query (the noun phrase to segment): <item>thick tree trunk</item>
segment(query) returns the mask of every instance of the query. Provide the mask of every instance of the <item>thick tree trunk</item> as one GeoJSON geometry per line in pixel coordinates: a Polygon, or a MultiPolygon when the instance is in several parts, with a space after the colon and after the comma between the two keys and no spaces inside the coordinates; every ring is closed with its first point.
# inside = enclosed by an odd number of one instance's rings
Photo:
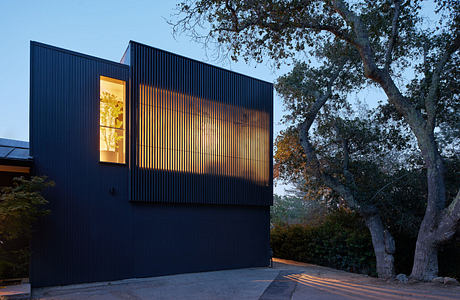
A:
{"type": "Polygon", "coordinates": [[[371,234],[374,251],[376,258],[376,266],[378,277],[386,279],[394,277],[395,273],[394,268],[394,259],[393,255],[395,251],[395,243],[393,238],[391,235],[384,227],[380,217],[377,213],[372,214],[364,214],[363,217],[368,228],[371,234]]]}
{"type": "Polygon", "coordinates": [[[427,206],[424,218],[420,227],[418,235],[411,278],[419,280],[430,280],[437,276],[438,267],[437,256],[438,243],[436,241],[436,234],[442,212],[445,207],[446,197],[445,193],[444,172],[443,162],[437,147],[432,127],[428,126],[426,122],[419,111],[414,108],[400,92],[388,74],[384,73],[374,66],[368,72],[367,76],[380,84],[383,89],[386,93],[390,102],[395,105],[396,109],[404,115],[405,119],[415,136],[427,170],[427,206]]]}
{"type": "Polygon", "coordinates": [[[321,180],[326,185],[342,196],[348,206],[354,209],[360,210],[361,213],[371,234],[373,246],[376,258],[377,271],[379,278],[390,278],[394,276],[394,260],[393,255],[395,251],[395,245],[394,240],[390,233],[386,231],[376,208],[372,207],[361,208],[350,189],[332,176],[324,172],[321,172],[320,163],[317,158],[313,148],[310,143],[308,137],[308,131],[318,111],[326,101],[325,97],[318,99],[309,114],[311,117],[299,125],[299,133],[300,143],[305,151],[308,164],[307,172],[321,180]]]}
{"type": "Polygon", "coordinates": [[[431,146],[427,143],[422,145],[419,138],[419,145],[422,150],[422,154],[424,158],[427,171],[427,186],[428,190],[427,205],[424,218],[420,227],[417,239],[412,272],[410,277],[417,280],[429,281],[438,275],[438,262],[437,258],[438,244],[436,240],[437,231],[442,211],[445,206],[445,195],[444,168],[442,160],[433,141],[431,146]]]}
{"type": "Polygon", "coordinates": [[[436,277],[438,272],[438,251],[437,247],[434,242],[432,237],[428,237],[424,235],[422,231],[420,231],[417,240],[416,246],[416,250],[414,256],[414,262],[412,272],[410,277],[417,280],[429,281],[436,277]]]}
{"type": "MultiPolygon", "coordinates": [[[[435,114],[436,91],[439,83],[439,74],[450,55],[458,48],[460,42],[457,37],[454,46],[445,53],[437,65],[430,89],[430,93],[425,99],[425,104],[427,115],[427,120],[425,120],[420,110],[401,94],[388,72],[380,69],[375,64],[374,57],[366,36],[363,28],[355,28],[357,34],[361,32],[364,43],[357,48],[362,58],[364,65],[365,76],[371,79],[380,85],[388,97],[390,103],[401,113],[415,135],[424,160],[427,171],[427,181],[428,185],[427,208],[418,235],[411,278],[419,280],[429,280],[437,276],[438,267],[437,256],[438,246],[437,235],[446,233],[439,232],[438,228],[445,205],[446,200],[443,163],[434,138],[435,114]]],[[[451,223],[458,222],[458,211],[451,213],[451,223]]],[[[352,17],[361,25],[354,14],[352,17]]]]}
{"type": "MultiPolygon", "coordinates": [[[[415,135],[427,169],[428,194],[427,201],[427,208],[418,235],[411,278],[422,280],[428,280],[437,275],[438,266],[437,259],[437,252],[440,242],[445,241],[453,235],[454,228],[460,220],[460,200],[458,195],[451,206],[445,210],[445,185],[443,175],[443,164],[434,137],[434,129],[436,125],[436,117],[437,93],[439,89],[440,77],[446,64],[451,57],[460,47],[460,35],[456,34],[454,41],[446,47],[434,68],[428,93],[424,99],[426,119],[415,104],[401,94],[401,92],[392,79],[388,67],[391,62],[391,49],[389,50],[384,69],[377,68],[374,53],[370,43],[369,34],[359,16],[352,11],[343,0],[332,1],[334,8],[347,22],[351,24],[355,35],[354,39],[350,40],[343,36],[338,36],[356,47],[362,59],[365,76],[381,86],[388,97],[390,103],[395,106],[396,110],[401,113],[415,135]]],[[[328,30],[332,33],[337,35],[335,31],[328,30]]]]}

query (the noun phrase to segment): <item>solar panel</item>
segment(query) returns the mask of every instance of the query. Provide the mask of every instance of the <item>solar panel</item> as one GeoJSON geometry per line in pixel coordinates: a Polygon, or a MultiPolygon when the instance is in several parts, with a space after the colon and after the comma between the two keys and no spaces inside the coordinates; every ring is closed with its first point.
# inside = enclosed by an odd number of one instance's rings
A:
{"type": "Polygon", "coordinates": [[[0,138],[0,159],[28,160],[32,158],[29,155],[29,142],[9,139],[0,138]]]}

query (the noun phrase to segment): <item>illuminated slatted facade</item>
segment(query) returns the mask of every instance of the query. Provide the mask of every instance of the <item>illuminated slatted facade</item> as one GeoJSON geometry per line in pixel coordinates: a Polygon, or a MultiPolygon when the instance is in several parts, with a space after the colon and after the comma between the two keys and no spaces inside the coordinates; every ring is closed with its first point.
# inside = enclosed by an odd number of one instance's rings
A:
{"type": "Polygon", "coordinates": [[[132,76],[131,89],[132,122],[131,143],[131,201],[215,204],[269,205],[272,201],[272,108],[273,88],[271,84],[136,43],[131,42],[129,50],[132,76]]]}
{"type": "Polygon", "coordinates": [[[148,169],[179,172],[193,174],[208,174],[241,178],[263,186],[269,184],[269,117],[267,113],[228,105],[220,102],[206,100],[195,97],[141,85],[140,90],[139,141],[139,153],[137,166],[148,169]]]}

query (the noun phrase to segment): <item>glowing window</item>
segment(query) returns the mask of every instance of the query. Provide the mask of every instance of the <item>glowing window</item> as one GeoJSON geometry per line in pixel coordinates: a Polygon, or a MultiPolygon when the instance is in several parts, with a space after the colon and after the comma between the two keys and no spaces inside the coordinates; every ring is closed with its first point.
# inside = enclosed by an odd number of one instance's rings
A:
{"type": "Polygon", "coordinates": [[[125,113],[125,82],[123,81],[101,76],[100,79],[100,162],[125,163],[125,130],[126,126],[125,113]]]}

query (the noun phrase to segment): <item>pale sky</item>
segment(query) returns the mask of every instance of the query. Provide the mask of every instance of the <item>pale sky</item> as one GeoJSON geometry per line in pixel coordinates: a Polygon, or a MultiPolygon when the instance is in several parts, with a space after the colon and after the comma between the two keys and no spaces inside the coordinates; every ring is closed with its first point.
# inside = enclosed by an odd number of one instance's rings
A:
{"type": "MultiPolygon", "coordinates": [[[[191,41],[186,35],[173,37],[171,27],[167,23],[174,11],[177,1],[125,1],[113,0],[109,1],[79,0],[70,1],[54,0],[29,1],[23,0],[0,0],[0,34],[1,38],[0,53],[0,137],[29,141],[29,42],[32,40],[119,62],[128,44],[129,40],[133,40],[188,57],[203,61],[270,82],[274,82],[276,78],[289,70],[290,66],[284,66],[275,72],[268,64],[252,64],[212,61],[206,57],[206,52],[201,45],[191,41]]],[[[275,138],[281,127],[279,122],[283,112],[280,98],[275,95],[274,110],[274,123],[275,138]]],[[[362,95],[369,103],[374,103],[384,95],[374,92],[366,92],[362,95]]]]}
{"type": "MultiPolygon", "coordinates": [[[[175,7],[175,1],[129,1],[129,6],[127,1],[52,1],[48,0],[38,1],[2,0],[0,4],[0,34],[2,41],[0,48],[0,137],[29,141],[28,114],[29,116],[29,42],[32,40],[115,61],[119,61],[128,44],[129,40],[133,40],[188,57],[203,61],[270,82],[274,81],[282,71],[275,72],[267,65],[247,65],[243,63],[215,61],[208,59],[201,45],[193,42],[185,35],[173,37],[171,28],[165,20],[170,19],[175,7]]],[[[277,124],[282,112],[278,97],[275,101],[275,132],[279,130],[277,124]]]]}

